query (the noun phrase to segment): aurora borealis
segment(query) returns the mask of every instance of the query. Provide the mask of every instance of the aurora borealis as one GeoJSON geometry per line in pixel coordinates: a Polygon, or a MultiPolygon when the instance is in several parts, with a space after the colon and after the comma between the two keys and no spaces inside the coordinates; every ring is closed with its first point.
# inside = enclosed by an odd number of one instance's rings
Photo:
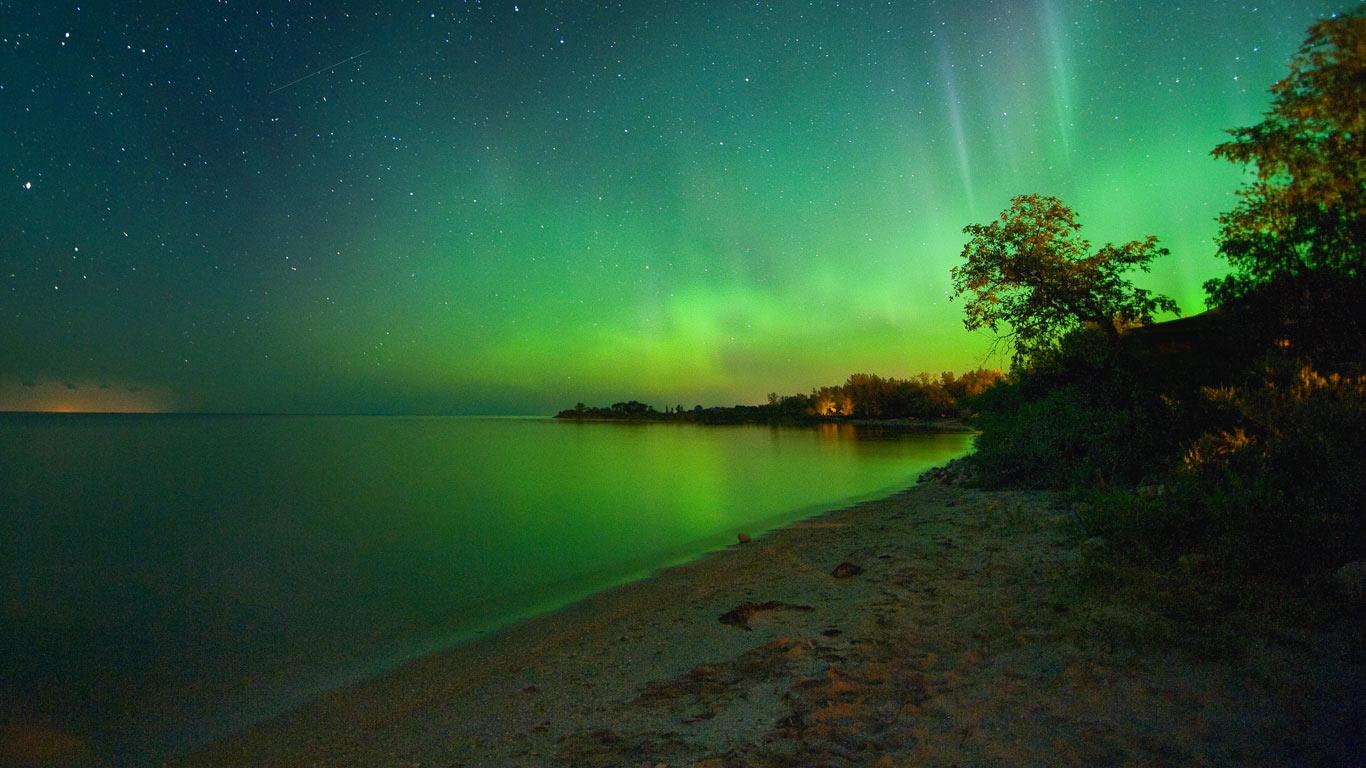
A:
{"type": "Polygon", "coordinates": [[[120,391],[149,408],[230,411],[544,413],[569,404],[634,397],[659,404],[757,402],[767,391],[803,391],[860,370],[892,375],[986,365],[990,338],[962,331],[961,304],[948,302],[949,270],[958,260],[964,225],[994,217],[1016,193],[1056,194],[1077,210],[1093,243],[1156,234],[1173,253],[1140,281],[1199,311],[1202,281],[1223,272],[1213,248],[1217,214],[1229,207],[1242,171],[1208,156],[1226,128],[1256,123],[1307,26],[1340,6],[1308,1],[1157,3],[1026,0],[1007,2],[613,3],[461,2],[0,2],[0,407],[46,407],[62,397],[118,410],[120,391]]]}

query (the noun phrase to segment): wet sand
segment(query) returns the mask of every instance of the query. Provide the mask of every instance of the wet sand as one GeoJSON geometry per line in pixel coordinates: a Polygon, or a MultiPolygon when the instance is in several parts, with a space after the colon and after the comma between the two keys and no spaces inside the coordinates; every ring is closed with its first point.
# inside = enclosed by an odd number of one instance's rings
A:
{"type": "Polygon", "coordinates": [[[1238,624],[1236,648],[1221,649],[1217,637],[1192,650],[1146,630],[1157,619],[1073,587],[1094,543],[1082,542],[1052,495],[1027,492],[986,492],[934,483],[799,523],[601,595],[466,646],[421,659],[381,677],[333,693],[304,708],[173,762],[185,766],[631,766],[1334,765],[1359,754],[1363,681],[1360,653],[1346,637],[1265,624],[1238,624]]]}

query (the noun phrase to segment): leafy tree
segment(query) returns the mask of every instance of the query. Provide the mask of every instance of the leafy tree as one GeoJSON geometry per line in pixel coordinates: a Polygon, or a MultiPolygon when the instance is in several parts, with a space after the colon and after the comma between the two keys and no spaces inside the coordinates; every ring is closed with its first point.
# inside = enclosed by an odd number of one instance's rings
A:
{"type": "Polygon", "coordinates": [[[951,372],[944,372],[941,377],[942,386],[955,401],[967,400],[978,396],[1002,380],[1003,376],[1001,371],[994,369],[978,369],[969,371],[955,379],[951,372]]]}
{"type": "Polygon", "coordinates": [[[1233,210],[1221,216],[1220,251],[1234,269],[1232,275],[1205,283],[1214,303],[1225,303],[1271,283],[1319,271],[1353,278],[1362,275],[1363,249],[1366,238],[1366,137],[1366,6],[1311,25],[1305,42],[1289,63],[1289,75],[1272,86],[1272,106],[1258,125],[1230,130],[1232,140],[1215,147],[1213,154],[1234,163],[1254,166],[1255,176],[1238,192],[1239,201],[1233,210]]]}
{"type": "Polygon", "coordinates": [[[1153,236],[1119,245],[1107,244],[1092,254],[1090,243],[1079,235],[1080,227],[1072,210],[1055,197],[1034,194],[1012,198],[1011,205],[992,223],[967,225],[963,231],[971,237],[961,253],[965,262],[951,271],[955,296],[971,294],[965,305],[967,330],[986,328],[1013,344],[1015,364],[1022,365],[1038,354],[1057,348],[1059,340],[1072,330],[1090,323],[1112,338],[1127,326],[1150,323],[1158,311],[1179,311],[1173,300],[1133,286],[1123,275],[1133,269],[1147,271],[1153,258],[1168,254],[1153,236]]]}

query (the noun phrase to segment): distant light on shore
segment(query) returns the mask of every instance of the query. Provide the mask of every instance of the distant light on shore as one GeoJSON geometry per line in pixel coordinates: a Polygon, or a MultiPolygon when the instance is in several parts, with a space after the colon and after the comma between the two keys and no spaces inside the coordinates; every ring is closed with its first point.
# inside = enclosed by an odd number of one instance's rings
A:
{"type": "Polygon", "coordinates": [[[55,413],[157,413],[173,409],[175,398],[163,388],[148,386],[137,382],[37,380],[22,380],[0,379],[0,411],[55,413]]]}

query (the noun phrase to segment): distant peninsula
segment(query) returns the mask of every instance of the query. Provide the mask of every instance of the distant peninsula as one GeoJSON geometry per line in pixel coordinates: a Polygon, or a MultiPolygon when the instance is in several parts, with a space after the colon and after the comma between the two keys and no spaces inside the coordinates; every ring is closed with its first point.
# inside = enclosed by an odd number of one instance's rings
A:
{"type": "Polygon", "coordinates": [[[937,375],[923,373],[908,379],[886,378],[874,374],[858,373],[850,375],[843,384],[816,388],[808,394],[783,395],[770,393],[766,404],[704,407],[700,404],[687,408],[681,404],[660,410],[651,405],[635,400],[614,403],[609,406],[591,406],[581,403],[557,413],[555,419],[582,421],[677,422],[720,425],[757,423],[796,425],[835,422],[909,423],[931,427],[953,425],[971,416],[973,400],[1003,378],[1001,370],[983,368],[970,371],[959,376],[947,371],[937,375]]]}

